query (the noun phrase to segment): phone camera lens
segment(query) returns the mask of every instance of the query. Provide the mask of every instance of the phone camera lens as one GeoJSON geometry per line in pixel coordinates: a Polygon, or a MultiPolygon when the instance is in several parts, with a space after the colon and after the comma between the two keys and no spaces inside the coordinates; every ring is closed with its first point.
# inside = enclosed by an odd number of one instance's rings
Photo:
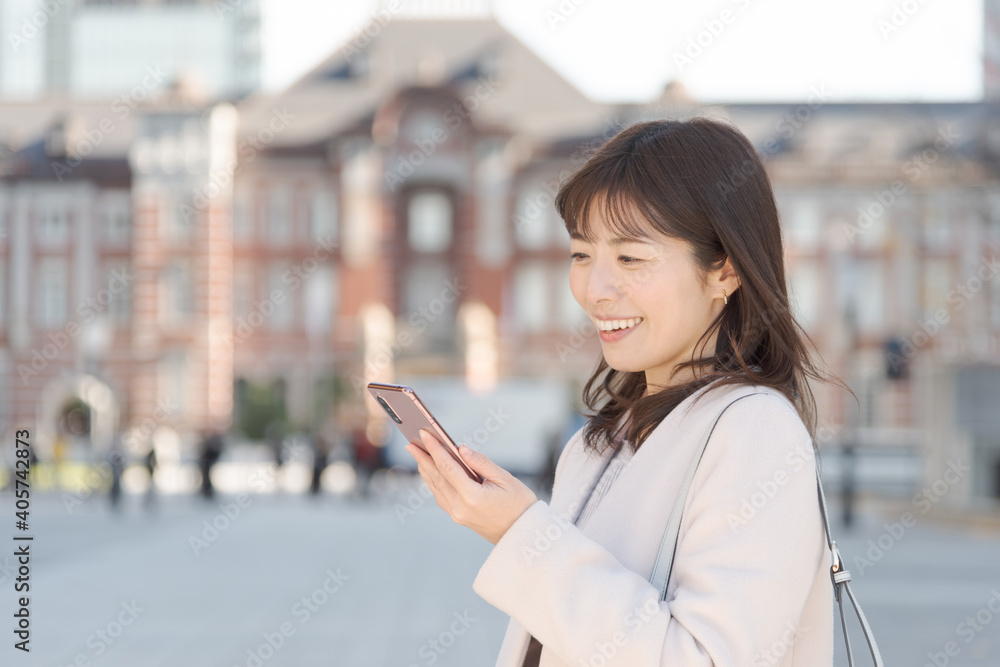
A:
{"type": "Polygon", "coordinates": [[[394,421],[398,424],[402,424],[401,420],[384,400],[381,396],[376,396],[377,400],[383,408],[394,421]]]}

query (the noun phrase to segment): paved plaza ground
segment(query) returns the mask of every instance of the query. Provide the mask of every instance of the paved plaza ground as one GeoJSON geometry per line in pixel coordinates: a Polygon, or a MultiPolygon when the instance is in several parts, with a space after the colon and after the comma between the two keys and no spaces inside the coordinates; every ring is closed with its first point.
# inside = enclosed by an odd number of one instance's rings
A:
{"type": "MultiPolygon", "coordinates": [[[[251,495],[240,508],[234,495],[221,495],[211,502],[188,496],[161,497],[149,510],[138,497],[127,496],[121,511],[111,513],[106,498],[94,496],[68,511],[58,493],[32,498],[31,655],[14,652],[11,617],[15,600],[12,577],[13,499],[4,494],[0,595],[6,620],[0,665],[69,666],[257,667],[331,665],[352,667],[419,666],[491,667],[508,619],[476,595],[470,585],[492,545],[470,531],[455,524],[429,499],[401,519],[398,509],[414,497],[418,477],[364,499],[345,496],[251,495]]],[[[839,525],[836,498],[830,498],[835,535],[855,577],[855,590],[879,639],[886,665],[897,667],[1000,665],[1000,619],[988,607],[1000,608],[1000,533],[975,533],[921,519],[901,533],[885,526],[899,519],[888,512],[864,514],[850,531],[839,525]],[[978,615],[978,631],[963,622],[978,615]],[[958,655],[944,653],[952,641],[958,655]]],[[[863,635],[855,633],[853,643],[858,664],[865,664],[863,635]]]]}

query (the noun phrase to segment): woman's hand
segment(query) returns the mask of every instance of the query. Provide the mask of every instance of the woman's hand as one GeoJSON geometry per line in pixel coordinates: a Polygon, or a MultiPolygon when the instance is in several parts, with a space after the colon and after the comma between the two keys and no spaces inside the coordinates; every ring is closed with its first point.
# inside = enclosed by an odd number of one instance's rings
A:
{"type": "Polygon", "coordinates": [[[419,473],[434,495],[438,505],[447,512],[456,523],[469,527],[494,545],[522,513],[537,501],[536,494],[526,485],[482,454],[462,444],[460,448],[460,455],[468,466],[485,479],[481,484],[474,481],[448,453],[436,437],[422,428],[421,438],[427,453],[411,442],[405,448],[417,461],[419,473]]]}

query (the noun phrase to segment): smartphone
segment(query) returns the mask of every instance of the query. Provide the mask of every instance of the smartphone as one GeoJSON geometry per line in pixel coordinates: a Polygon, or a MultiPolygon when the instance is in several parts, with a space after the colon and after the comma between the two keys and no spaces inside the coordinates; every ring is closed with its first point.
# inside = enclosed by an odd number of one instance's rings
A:
{"type": "Polygon", "coordinates": [[[420,437],[419,430],[424,429],[434,434],[448,452],[474,481],[482,483],[485,479],[474,471],[462,460],[457,446],[418,397],[410,386],[372,382],[367,385],[369,391],[408,441],[426,451],[420,437]]]}

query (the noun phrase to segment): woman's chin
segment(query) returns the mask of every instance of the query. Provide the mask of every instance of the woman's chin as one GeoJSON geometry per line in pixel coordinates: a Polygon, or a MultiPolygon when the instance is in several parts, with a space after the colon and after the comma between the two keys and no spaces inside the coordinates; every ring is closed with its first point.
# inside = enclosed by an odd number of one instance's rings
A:
{"type": "Polygon", "coordinates": [[[606,353],[604,356],[605,360],[609,367],[619,372],[628,372],[630,373],[641,372],[645,370],[644,365],[636,363],[634,360],[622,359],[616,359],[614,355],[608,356],[606,353]]]}

